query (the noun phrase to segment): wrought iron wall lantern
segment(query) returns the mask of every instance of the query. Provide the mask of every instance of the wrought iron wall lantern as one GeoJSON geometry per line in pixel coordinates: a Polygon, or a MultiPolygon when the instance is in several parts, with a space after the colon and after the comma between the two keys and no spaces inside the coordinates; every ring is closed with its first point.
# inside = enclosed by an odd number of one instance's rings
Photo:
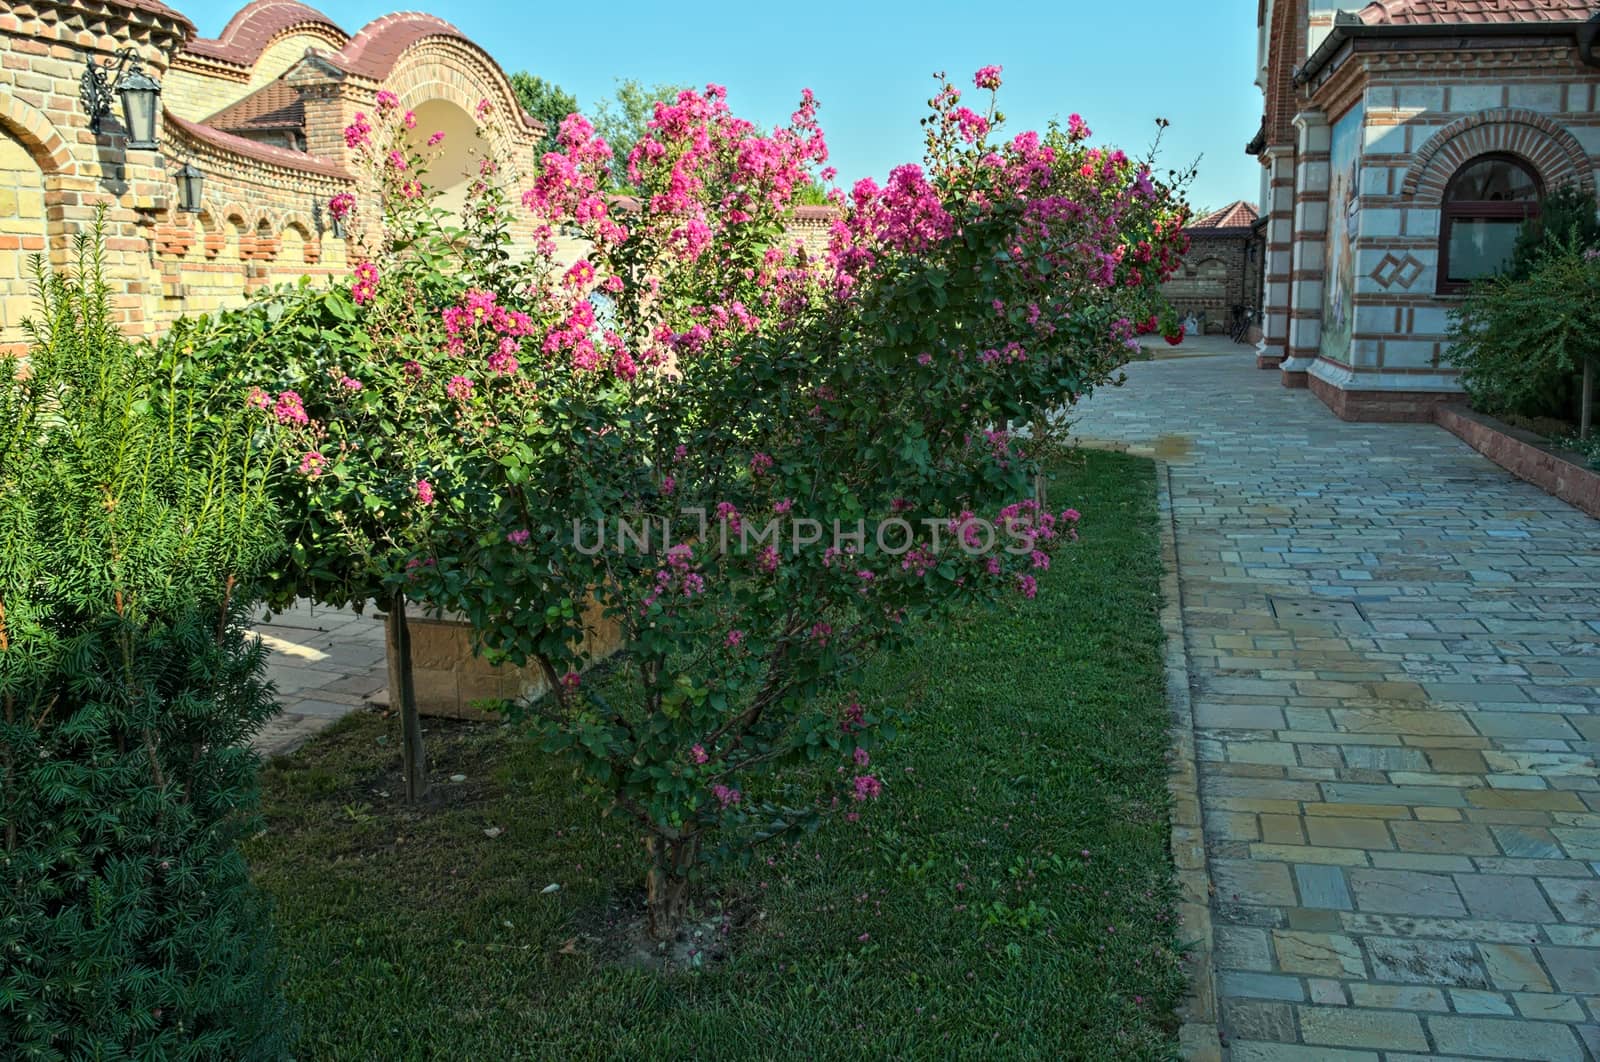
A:
{"type": "Polygon", "coordinates": [[[131,47],[120,50],[98,65],[91,55],[80,81],[80,100],[90,120],[90,129],[97,134],[101,133],[103,120],[111,114],[113,94],[120,97],[123,123],[128,135],[127,147],[136,150],[157,150],[156,130],[160,85],[143,71],[138,51],[131,47]]]}
{"type": "Polygon", "coordinates": [[[178,191],[178,206],[180,211],[188,213],[200,213],[202,208],[203,185],[206,175],[190,162],[186,162],[175,174],[178,191]]]}

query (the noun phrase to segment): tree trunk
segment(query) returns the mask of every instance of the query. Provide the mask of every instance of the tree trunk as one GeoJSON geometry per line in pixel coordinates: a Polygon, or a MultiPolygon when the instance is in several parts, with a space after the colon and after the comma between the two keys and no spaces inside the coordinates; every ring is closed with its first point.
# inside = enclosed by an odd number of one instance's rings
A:
{"type": "Polygon", "coordinates": [[[645,843],[653,864],[647,874],[647,912],[650,937],[661,942],[674,939],[688,913],[690,894],[689,874],[697,856],[698,838],[692,837],[670,840],[659,837],[649,837],[645,843]]]}
{"type": "Polygon", "coordinates": [[[1588,358],[1584,363],[1581,392],[1579,437],[1586,440],[1591,436],[1596,368],[1596,359],[1588,358]]]}
{"type": "Polygon", "coordinates": [[[407,803],[417,803],[426,796],[428,789],[427,767],[420,720],[414,689],[409,632],[406,615],[406,600],[404,591],[395,591],[389,602],[386,626],[386,644],[391,708],[398,712],[402,728],[402,748],[405,782],[405,799],[407,803]]]}

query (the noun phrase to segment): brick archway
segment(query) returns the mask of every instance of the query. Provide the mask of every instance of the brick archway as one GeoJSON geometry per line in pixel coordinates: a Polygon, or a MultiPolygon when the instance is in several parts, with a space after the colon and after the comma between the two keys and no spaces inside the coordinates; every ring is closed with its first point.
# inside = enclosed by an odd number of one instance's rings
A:
{"type": "Polygon", "coordinates": [[[44,174],[66,173],[72,169],[71,155],[65,140],[43,113],[13,96],[6,96],[0,103],[0,127],[13,136],[26,147],[44,174]]]}
{"type": "Polygon", "coordinates": [[[25,352],[27,345],[23,321],[34,312],[33,265],[36,256],[50,257],[53,246],[63,246],[61,221],[48,221],[53,182],[73,167],[65,141],[40,111],[12,97],[0,98],[0,358],[25,352]]]}
{"type": "Polygon", "coordinates": [[[1595,193],[1594,173],[1584,149],[1572,134],[1546,116],[1528,110],[1502,108],[1469,115],[1440,130],[1419,150],[1402,183],[1401,194],[1421,206],[1439,205],[1451,176],[1468,160],[1489,153],[1505,153],[1525,160],[1551,188],[1573,181],[1591,196],[1595,193]]]}

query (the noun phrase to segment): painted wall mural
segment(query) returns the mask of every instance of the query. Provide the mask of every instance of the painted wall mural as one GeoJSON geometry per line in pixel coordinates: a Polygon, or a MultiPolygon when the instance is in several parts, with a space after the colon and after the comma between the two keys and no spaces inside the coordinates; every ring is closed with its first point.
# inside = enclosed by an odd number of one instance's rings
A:
{"type": "Polygon", "coordinates": [[[1358,103],[1332,125],[1330,152],[1331,174],[1320,352],[1321,356],[1348,365],[1354,319],[1354,281],[1355,243],[1359,225],[1359,168],[1364,108],[1358,103]]]}

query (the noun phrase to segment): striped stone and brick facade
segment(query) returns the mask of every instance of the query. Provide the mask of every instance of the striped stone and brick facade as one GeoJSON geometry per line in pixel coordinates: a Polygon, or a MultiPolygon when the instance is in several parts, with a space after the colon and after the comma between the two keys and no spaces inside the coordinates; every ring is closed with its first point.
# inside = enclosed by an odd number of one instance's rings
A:
{"type": "Polygon", "coordinates": [[[1543,194],[1570,183],[1594,196],[1600,157],[1600,66],[1594,51],[1600,31],[1600,3],[1592,0],[1385,0],[1363,6],[1332,0],[1261,0],[1259,83],[1267,100],[1263,126],[1248,148],[1262,159],[1267,224],[1265,341],[1257,364],[1280,371],[1285,385],[1308,387],[1346,419],[1429,419],[1434,406],[1461,394],[1446,354],[1449,307],[1459,298],[1459,286],[1441,281],[1441,223],[1446,188],[1465,167],[1483,159],[1506,159],[1534,176],[1543,194]]]}

